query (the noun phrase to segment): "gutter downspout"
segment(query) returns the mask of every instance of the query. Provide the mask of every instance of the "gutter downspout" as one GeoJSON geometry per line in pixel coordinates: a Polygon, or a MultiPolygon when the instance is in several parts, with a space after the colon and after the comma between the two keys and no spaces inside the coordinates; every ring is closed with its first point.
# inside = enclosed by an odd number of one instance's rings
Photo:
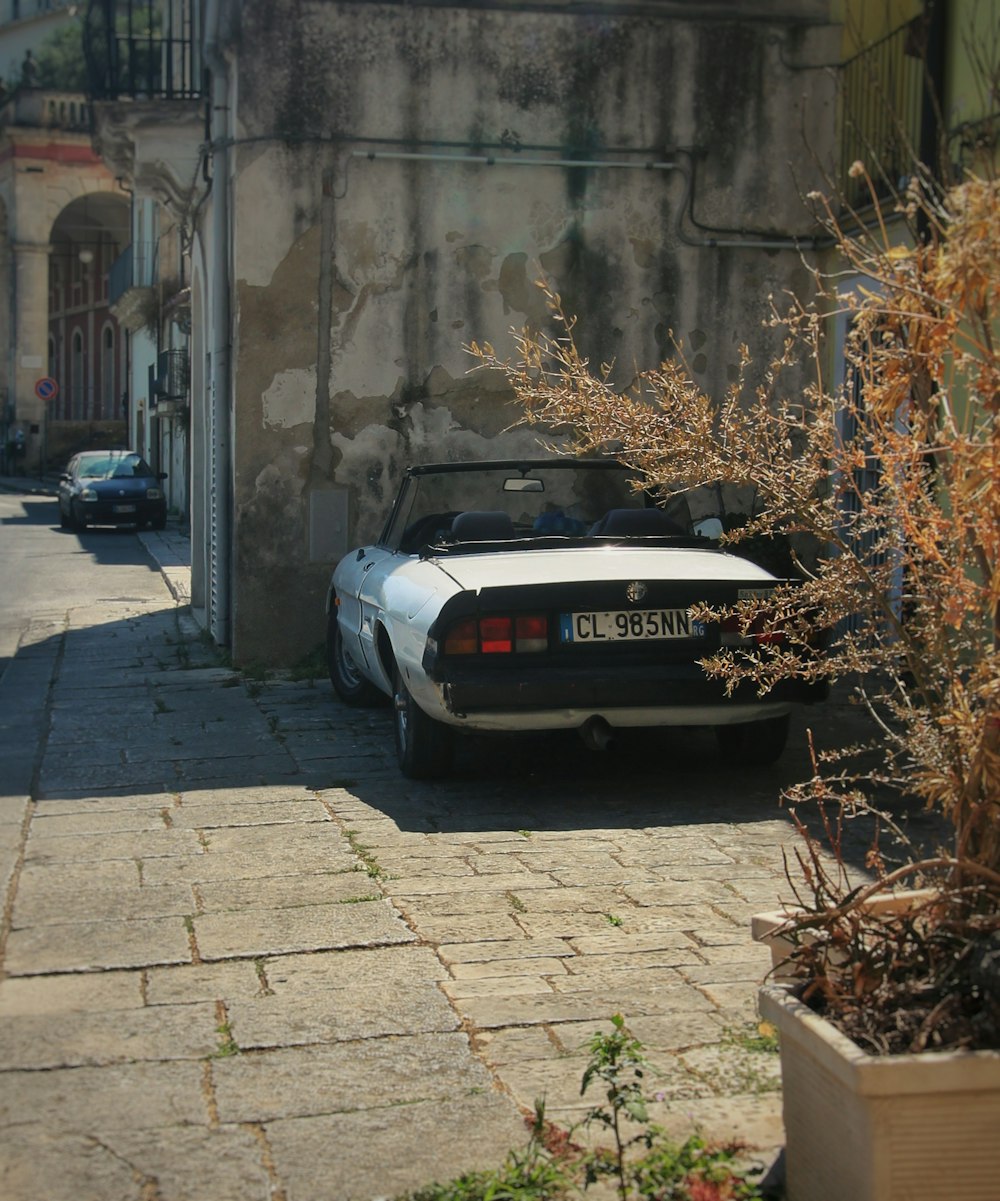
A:
{"type": "Polygon", "coordinates": [[[205,18],[204,58],[211,74],[209,140],[212,163],[211,279],[211,326],[214,344],[211,348],[211,443],[208,447],[206,507],[211,517],[206,573],[206,601],[211,632],[218,645],[230,646],[232,635],[232,508],[234,491],[232,445],[231,391],[230,228],[230,196],[228,134],[228,66],[222,52],[219,34],[221,0],[208,0],[205,18]],[[213,588],[212,557],[217,565],[213,588]]]}

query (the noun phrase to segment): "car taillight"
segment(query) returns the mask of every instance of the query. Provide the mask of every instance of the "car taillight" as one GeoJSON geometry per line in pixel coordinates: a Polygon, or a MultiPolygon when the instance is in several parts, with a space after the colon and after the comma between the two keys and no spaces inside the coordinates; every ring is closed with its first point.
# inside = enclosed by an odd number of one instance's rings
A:
{"type": "Polygon", "coordinates": [[[449,630],[444,641],[444,654],[475,654],[478,650],[478,630],[477,623],[473,618],[458,623],[449,630]]]}
{"type": "Polygon", "coordinates": [[[513,620],[509,617],[488,617],[480,620],[479,627],[482,653],[486,654],[497,653],[510,653],[513,648],[513,620]]]}
{"type": "Polygon", "coordinates": [[[741,633],[741,622],[735,615],[725,619],[720,625],[721,642],[723,646],[772,645],[780,644],[785,641],[785,632],[779,629],[767,629],[770,619],[763,614],[755,618],[746,634],[741,633]]]}
{"type": "Polygon", "coordinates": [[[543,616],[521,616],[516,618],[515,627],[515,647],[518,652],[536,652],[546,650],[548,642],[547,617],[543,616]]]}
{"type": "Polygon", "coordinates": [[[461,620],[449,629],[444,640],[444,654],[451,655],[529,653],[546,651],[548,644],[548,621],[545,615],[524,615],[515,617],[507,615],[492,615],[478,619],[470,618],[461,620]]]}

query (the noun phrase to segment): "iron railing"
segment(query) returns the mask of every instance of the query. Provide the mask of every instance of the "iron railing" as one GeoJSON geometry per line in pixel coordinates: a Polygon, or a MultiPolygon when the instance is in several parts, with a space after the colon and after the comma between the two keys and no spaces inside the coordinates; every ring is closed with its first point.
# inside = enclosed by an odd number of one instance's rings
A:
{"type": "Polygon", "coordinates": [[[89,0],[83,37],[91,98],[98,100],[134,99],[185,100],[201,98],[203,88],[203,73],[200,46],[200,0],[89,0]]]}
{"type": "Polygon", "coordinates": [[[879,201],[905,188],[918,162],[934,171],[937,167],[937,126],[934,95],[940,84],[941,58],[937,38],[940,33],[931,11],[861,50],[841,67],[841,101],[840,182],[845,197],[853,206],[864,206],[873,200],[866,180],[851,177],[851,166],[856,160],[864,163],[879,201]]]}

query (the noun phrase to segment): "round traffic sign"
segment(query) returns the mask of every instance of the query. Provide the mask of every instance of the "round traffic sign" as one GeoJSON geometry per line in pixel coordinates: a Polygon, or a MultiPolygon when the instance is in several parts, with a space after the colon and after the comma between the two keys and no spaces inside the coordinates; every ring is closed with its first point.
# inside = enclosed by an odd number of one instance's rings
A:
{"type": "Polygon", "coordinates": [[[58,394],[59,389],[56,380],[50,377],[43,377],[36,382],[35,387],[36,396],[45,401],[54,399],[58,394]]]}

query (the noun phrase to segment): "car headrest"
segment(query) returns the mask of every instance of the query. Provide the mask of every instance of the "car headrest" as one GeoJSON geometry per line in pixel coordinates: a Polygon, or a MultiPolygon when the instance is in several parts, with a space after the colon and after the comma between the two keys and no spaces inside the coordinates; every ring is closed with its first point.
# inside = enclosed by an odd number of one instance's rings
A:
{"type": "Polygon", "coordinates": [[[645,509],[614,509],[606,513],[590,530],[591,535],[622,536],[652,536],[683,535],[686,531],[662,510],[657,508],[645,509]]]}
{"type": "Polygon", "coordinates": [[[504,511],[468,511],[458,514],[452,521],[451,534],[460,541],[488,541],[512,539],[517,536],[510,516],[504,511]]]}

